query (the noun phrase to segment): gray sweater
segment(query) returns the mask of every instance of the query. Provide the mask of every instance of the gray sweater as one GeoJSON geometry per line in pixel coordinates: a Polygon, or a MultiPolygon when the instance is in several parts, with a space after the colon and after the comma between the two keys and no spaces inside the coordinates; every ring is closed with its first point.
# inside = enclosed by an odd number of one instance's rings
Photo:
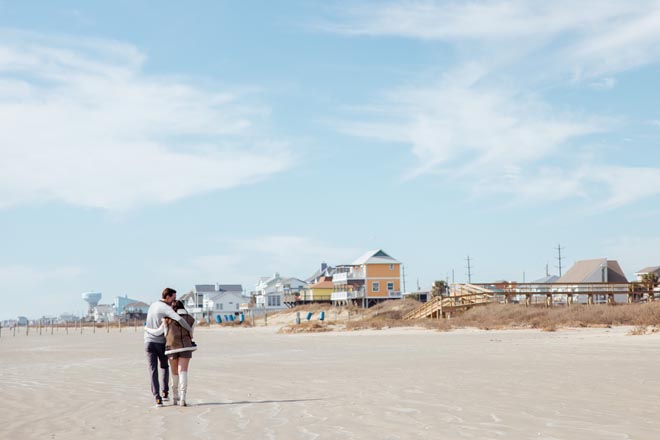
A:
{"type": "MultiPolygon", "coordinates": [[[[157,329],[161,326],[162,320],[166,316],[178,322],[184,328],[190,332],[193,332],[189,325],[183,317],[175,312],[169,305],[161,300],[153,303],[149,308],[146,320],[146,327],[153,329],[157,329]]],[[[144,335],[144,340],[145,344],[150,342],[165,343],[165,337],[162,335],[155,335],[145,332],[144,335]]]]}

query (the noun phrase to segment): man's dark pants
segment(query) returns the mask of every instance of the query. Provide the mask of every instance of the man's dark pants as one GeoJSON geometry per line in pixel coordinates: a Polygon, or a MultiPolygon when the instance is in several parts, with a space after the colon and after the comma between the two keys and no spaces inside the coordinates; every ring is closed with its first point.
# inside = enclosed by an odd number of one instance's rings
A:
{"type": "Polygon", "coordinates": [[[160,363],[160,367],[163,371],[163,385],[162,389],[164,393],[169,391],[169,372],[167,356],[165,354],[165,343],[149,342],[145,344],[145,349],[149,365],[151,380],[151,390],[154,397],[160,396],[160,391],[158,367],[158,363],[160,363]]]}

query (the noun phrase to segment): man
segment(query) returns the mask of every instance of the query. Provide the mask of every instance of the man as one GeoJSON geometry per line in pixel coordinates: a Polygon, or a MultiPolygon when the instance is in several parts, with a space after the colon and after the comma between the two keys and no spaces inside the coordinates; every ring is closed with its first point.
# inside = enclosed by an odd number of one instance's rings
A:
{"type": "MultiPolygon", "coordinates": [[[[151,390],[157,406],[162,406],[163,400],[168,400],[169,386],[169,372],[167,356],[165,354],[165,339],[164,335],[156,336],[146,332],[144,336],[146,354],[148,359],[151,378],[151,390]],[[163,392],[161,397],[160,389],[158,367],[158,362],[162,371],[163,383],[162,388],[163,392]]],[[[187,330],[191,331],[189,324],[182,316],[178,314],[171,308],[171,304],[176,300],[176,290],[169,288],[165,288],[162,293],[162,300],[152,303],[149,308],[146,320],[146,327],[154,329],[160,327],[162,320],[166,316],[176,321],[187,330]]]]}

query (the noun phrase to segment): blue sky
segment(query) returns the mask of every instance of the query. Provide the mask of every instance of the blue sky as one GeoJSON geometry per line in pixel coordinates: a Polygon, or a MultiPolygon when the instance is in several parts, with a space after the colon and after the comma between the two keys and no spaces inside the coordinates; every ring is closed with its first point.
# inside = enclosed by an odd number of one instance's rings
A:
{"type": "Polygon", "coordinates": [[[556,245],[565,246],[565,267],[582,258],[616,258],[629,276],[644,266],[660,264],[658,222],[660,215],[660,86],[660,3],[656,1],[581,1],[530,2],[508,1],[268,2],[137,2],[0,2],[0,287],[5,304],[0,319],[82,312],[81,292],[98,289],[109,303],[117,294],[152,301],[166,285],[185,293],[196,283],[241,283],[250,290],[260,276],[275,273],[306,278],[324,261],[334,264],[348,263],[369,249],[382,248],[405,264],[408,289],[454,275],[457,282],[466,281],[465,257],[473,258],[474,281],[544,277],[546,263],[555,274],[556,245]]]}

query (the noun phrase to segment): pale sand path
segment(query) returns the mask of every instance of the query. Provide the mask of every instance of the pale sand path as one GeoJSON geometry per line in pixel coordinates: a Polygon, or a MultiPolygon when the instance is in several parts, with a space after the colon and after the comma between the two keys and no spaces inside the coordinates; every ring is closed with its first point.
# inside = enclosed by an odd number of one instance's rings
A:
{"type": "Polygon", "coordinates": [[[125,328],[123,332],[18,336],[12,337],[3,332],[0,342],[0,438],[79,439],[140,439],[169,438],[294,439],[654,439],[660,438],[660,335],[626,336],[627,329],[570,330],[551,333],[532,331],[481,331],[465,330],[443,333],[415,329],[291,335],[277,335],[274,328],[199,330],[196,338],[201,348],[192,361],[189,408],[152,408],[141,334],[125,328]]]}

